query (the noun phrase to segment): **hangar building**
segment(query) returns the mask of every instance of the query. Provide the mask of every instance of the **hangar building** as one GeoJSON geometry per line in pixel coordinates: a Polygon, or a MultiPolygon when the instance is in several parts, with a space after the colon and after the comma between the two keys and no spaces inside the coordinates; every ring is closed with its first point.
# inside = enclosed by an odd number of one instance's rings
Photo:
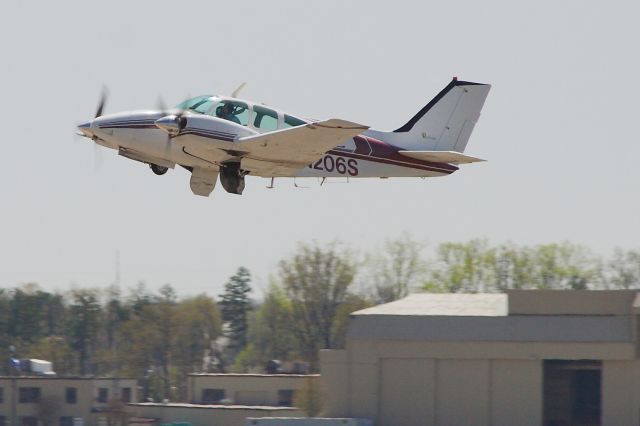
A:
{"type": "Polygon", "coordinates": [[[600,425],[636,425],[640,423],[640,362],[638,358],[638,326],[640,302],[636,291],[555,291],[520,290],[499,294],[415,294],[401,300],[355,312],[350,319],[346,349],[321,351],[321,377],[327,389],[328,416],[336,417],[358,417],[372,419],[376,426],[405,425],[533,425],[537,426],[600,425]]]}

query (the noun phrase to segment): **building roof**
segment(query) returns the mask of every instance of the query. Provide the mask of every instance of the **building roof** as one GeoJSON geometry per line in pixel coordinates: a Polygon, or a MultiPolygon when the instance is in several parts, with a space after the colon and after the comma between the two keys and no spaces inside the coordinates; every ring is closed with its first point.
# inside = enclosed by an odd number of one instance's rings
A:
{"type": "Polygon", "coordinates": [[[167,407],[178,408],[197,409],[220,410],[244,410],[267,411],[298,411],[299,409],[295,407],[273,406],[263,406],[255,405],[257,406],[245,405],[222,405],[202,404],[180,403],[157,403],[146,402],[142,403],[128,403],[129,406],[148,407],[167,407]]]}
{"type": "Polygon", "coordinates": [[[530,342],[602,342],[619,343],[632,342],[635,338],[632,313],[640,314],[640,302],[637,298],[637,291],[592,291],[520,290],[499,294],[414,294],[400,300],[355,312],[351,316],[348,332],[349,340],[457,341],[530,342]]]}
{"type": "Polygon", "coordinates": [[[272,374],[250,373],[189,373],[188,376],[195,377],[261,377],[284,378],[300,378],[319,377],[319,374],[292,374],[282,373],[272,374]]]}
{"type": "Polygon", "coordinates": [[[506,316],[508,312],[508,298],[506,294],[449,294],[417,293],[396,301],[353,312],[352,315],[400,315],[423,316],[506,316]]]}
{"type": "Polygon", "coordinates": [[[137,380],[136,378],[130,377],[103,377],[81,376],[57,376],[47,375],[18,375],[16,376],[0,376],[0,379],[7,379],[30,380],[89,380],[93,381],[108,380],[116,381],[127,380],[137,380]]]}

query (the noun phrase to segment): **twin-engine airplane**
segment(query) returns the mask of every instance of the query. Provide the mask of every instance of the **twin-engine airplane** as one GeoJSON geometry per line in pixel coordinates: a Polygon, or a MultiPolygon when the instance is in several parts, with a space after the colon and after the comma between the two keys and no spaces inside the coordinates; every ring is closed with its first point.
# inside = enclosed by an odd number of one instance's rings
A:
{"type": "Polygon", "coordinates": [[[403,126],[392,132],[377,131],[363,125],[339,119],[319,121],[304,119],[264,105],[237,98],[238,88],[231,97],[205,95],[186,100],[171,110],[136,111],[102,115],[106,96],[101,97],[94,119],[79,126],[80,134],[103,146],[118,150],[119,155],[148,164],[156,175],[162,175],[177,164],[191,171],[190,187],[195,195],[210,196],[219,177],[222,185],[227,192],[241,195],[245,186],[245,176],[250,175],[268,178],[285,177],[380,177],[428,177],[448,175],[459,169],[456,165],[484,161],[463,153],[491,86],[454,79],[444,89],[403,126]]]}

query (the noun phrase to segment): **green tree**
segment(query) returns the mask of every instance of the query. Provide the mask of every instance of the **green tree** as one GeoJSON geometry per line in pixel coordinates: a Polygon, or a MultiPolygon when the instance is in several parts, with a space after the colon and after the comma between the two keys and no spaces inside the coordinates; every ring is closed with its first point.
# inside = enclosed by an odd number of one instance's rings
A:
{"type": "Polygon", "coordinates": [[[437,259],[430,269],[430,275],[425,286],[428,291],[458,292],[480,292],[492,290],[490,283],[493,279],[492,268],[486,268],[495,258],[493,249],[490,249],[486,240],[472,240],[466,243],[444,243],[439,245],[437,251],[437,259]]]}
{"type": "Polygon", "coordinates": [[[308,417],[317,417],[322,411],[325,404],[325,395],[320,381],[315,378],[307,377],[302,387],[294,393],[294,398],[293,405],[298,408],[308,417]]]}
{"type": "Polygon", "coordinates": [[[429,277],[424,287],[427,291],[470,292],[498,292],[510,289],[581,289],[598,288],[602,286],[600,259],[592,255],[586,248],[568,243],[538,245],[533,247],[504,244],[496,247],[490,246],[486,240],[472,240],[466,243],[443,243],[438,247],[437,260],[430,268],[429,277]]]}
{"type": "Polygon", "coordinates": [[[533,273],[531,278],[534,288],[543,289],[574,289],[578,290],[599,287],[600,265],[598,260],[584,247],[568,243],[550,244],[535,246],[533,253],[533,273]]]}
{"type": "Polygon", "coordinates": [[[68,333],[70,345],[78,354],[79,372],[82,376],[95,370],[89,364],[97,343],[99,330],[101,322],[101,307],[98,301],[97,292],[93,290],[78,290],[72,291],[72,303],[69,308],[68,333]]]}
{"type": "Polygon", "coordinates": [[[357,268],[348,251],[339,251],[335,242],[324,249],[316,244],[310,245],[300,245],[297,252],[291,259],[280,261],[279,277],[286,294],[292,305],[292,319],[291,328],[295,337],[300,354],[311,363],[312,369],[317,370],[318,366],[318,349],[335,347],[332,332],[333,326],[339,306],[346,300],[349,288],[353,282],[357,268]]]}
{"type": "Polygon", "coordinates": [[[13,291],[10,304],[11,305],[9,318],[7,326],[9,335],[11,339],[29,344],[33,343],[46,336],[50,333],[58,331],[59,324],[63,322],[60,313],[64,311],[62,304],[62,298],[43,291],[39,288],[37,284],[29,283],[13,291]]]}
{"type": "Polygon", "coordinates": [[[107,375],[117,374],[121,367],[121,360],[119,354],[122,327],[131,315],[131,309],[121,298],[120,291],[117,286],[113,285],[108,287],[105,291],[106,300],[103,309],[103,319],[101,331],[100,349],[96,355],[98,366],[97,373],[107,375]]]}
{"type": "Polygon", "coordinates": [[[248,319],[248,313],[252,308],[249,296],[251,289],[250,283],[251,281],[250,273],[245,267],[239,267],[235,275],[233,275],[225,285],[225,292],[220,296],[220,305],[223,319],[227,324],[227,336],[230,340],[230,346],[235,354],[242,350],[246,344],[247,340],[248,319]]]}
{"type": "Polygon", "coordinates": [[[249,318],[248,341],[250,342],[236,358],[235,363],[233,367],[234,371],[246,373],[254,371],[262,372],[268,361],[273,359],[288,360],[296,356],[295,348],[296,342],[291,325],[293,320],[293,309],[292,304],[281,287],[272,282],[264,298],[263,302],[249,318]]]}
{"type": "Polygon", "coordinates": [[[77,359],[76,353],[65,336],[58,336],[52,335],[43,338],[31,345],[28,349],[28,356],[31,358],[44,359],[52,362],[56,373],[61,376],[78,374],[79,359],[77,359]]]}
{"type": "Polygon", "coordinates": [[[628,289],[640,287],[640,250],[623,250],[617,247],[607,265],[607,287],[614,289],[628,289]]]}
{"type": "Polygon", "coordinates": [[[374,305],[370,300],[361,296],[353,294],[348,294],[344,301],[344,302],[339,305],[332,326],[332,337],[333,347],[337,349],[343,349],[346,345],[346,338],[349,320],[351,313],[370,307],[374,305]]]}
{"type": "Polygon", "coordinates": [[[178,398],[186,398],[186,382],[187,374],[202,371],[208,371],[208,367],[204,361],[210,357],[212,343],[220,336],[222,327],[221,315],[217,305],[213,299],[203,294],[198,296],[181,300],[176,306],[173,318],[174,324],[174,332],[172,338],[172,363],[175,367],[176,373],[175,385],[178,390],[178,398]]]}
{"type": "Polygon", "coordinates": [[[424,282],[426,265],[422,258],[423,244],[416,241],[408,234],[404,233],[399,238],[386,240],[383,249],[367,256],[367,263],[369,271],[368,278],[374,287],[374,299],[380,303],[385,303],[402,298],[408,295],[411,289],[415,289],[424,282]]]}

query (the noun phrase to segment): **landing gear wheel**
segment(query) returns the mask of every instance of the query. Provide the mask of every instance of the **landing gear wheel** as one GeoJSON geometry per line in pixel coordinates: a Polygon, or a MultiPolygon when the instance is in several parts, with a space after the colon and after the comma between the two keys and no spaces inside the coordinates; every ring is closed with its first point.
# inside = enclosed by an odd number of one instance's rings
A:
{"type": "Polygon", "coordinates": [[[159,175],[163,175],[168,171],[168,167],[160,166],[155,164],[151,164],[149,165],[154,174],[159,175]]]}
{"type": "Polygon", "coordinates": [[[236,194],[241,195],[244,189],[245,185],[245,180],[244,175],[241,170],[239,162],[232,162],[224,165],[220,168],[220,180],[223,187],[227,192],[236,194]]]}

